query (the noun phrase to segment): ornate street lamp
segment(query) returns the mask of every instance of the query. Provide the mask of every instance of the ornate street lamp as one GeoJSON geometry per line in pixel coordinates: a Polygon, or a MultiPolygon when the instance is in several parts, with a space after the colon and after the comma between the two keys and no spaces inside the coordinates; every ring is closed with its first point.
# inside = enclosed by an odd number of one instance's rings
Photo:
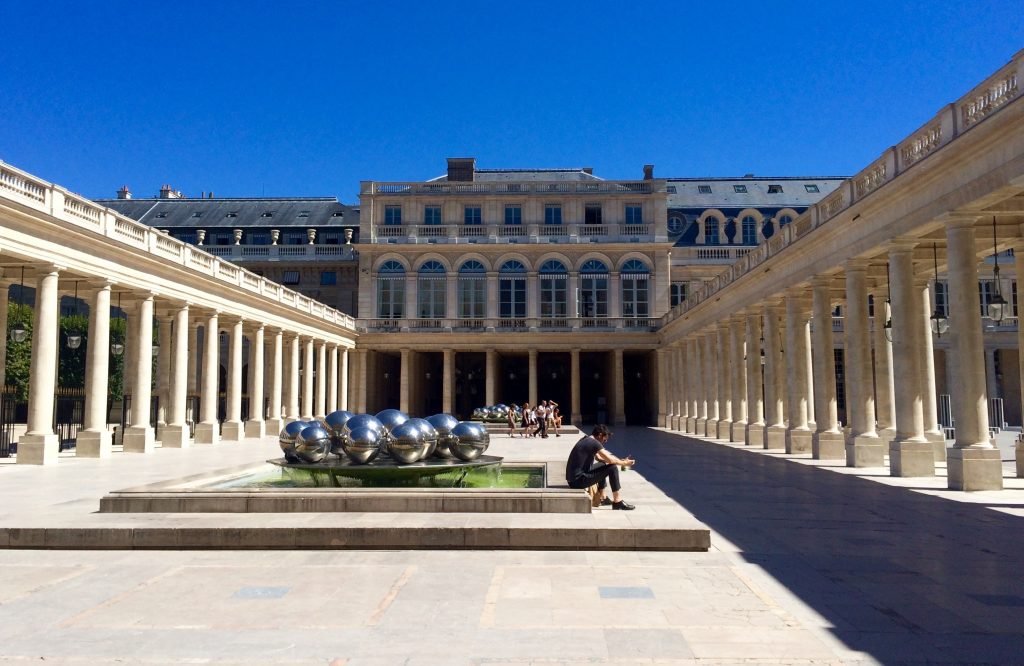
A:
{"type": "MultiPolygon", "coordinates": [[[[78,349],[81,345],[83,337],[80,332],[76,331],[74,332],[70,332],[67,336],[67,347],[73,350],[78,349]]],[[[78,282],[77,279],[75,283],[74,310],[74,315],[77,319],[78,311],[78,282]]]]}
{"type": "MultiPolygon", "coordinates": [[[[20,320],[11,328],[10,335],[11,340],[18,343],[23,342],[27,339],[28,333],[24,325],[20,320]]],[[[21,281],[19,287],[18,305],[22,307],[23,303],[24,277],[25,269],[22,265],[21,272],[21,281]]],[[[22,308],[19,306],[19,319],[22,314],[22,308]]]]}
{"type": "Polygon", "coordinates": [[[994,267],[993,286],[993,295],[987,307],[988,315],[991,320],[997,324],[1001,323],[1006,315],[1009,308],[1007,303],[1001,294],[1000,283],[999,277],[1000,273],[998,258],[996,231],[996,219],[993,215],[992,225],[993,231],[993,254],[995,263],[994,267]]]}
{"type": "Polygon", "coordinates": [[[942,334],[948,331],[949,323],[945,313],[945,308],[940,307],[938,295],[938,286],[937,249],[937,244],[933,242],[933,262],[935,274],[934,282],[935,308],[930,318],[931,328],[933,333],[940,338],[942,334]]]}
{"type": "Polygon", "coordinates": [[[888,342],[892,342],[893,340],[891,312],[891,284],[889,263],[887,262],[886,268],[887,276],[887,298],[883,307],[887,307],[887,312],[882,313],[885,315],[884,330],[885,337],[888,342]]]}

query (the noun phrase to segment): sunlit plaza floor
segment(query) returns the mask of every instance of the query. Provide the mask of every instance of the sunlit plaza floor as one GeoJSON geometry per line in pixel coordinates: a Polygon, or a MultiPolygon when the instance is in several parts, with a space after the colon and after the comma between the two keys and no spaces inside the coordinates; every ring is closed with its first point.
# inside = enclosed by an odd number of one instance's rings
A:
{"type": "MultiPolygon", "coordinates": [[[[839,465],[721,442],[702,441],[655,429],[620,428],[609,446],[618,453],[635,455],[639,466],[622,477],[628,498],[639,504],[631,520],[650,520],[673,503],[678,516],[692,514],[712,529],[710,552],[416,550],[412,551],[130,551],[0,550],[0,661],[86,664],[129,663],[472,664],[624,663],[1024,663],[1024,482],[1006,477],[1007,490],[996,493],[958,493],[945,490],[945,479],[892,479],[886,468],[851,470],[839,465]]],[[[64,457],[54,469],[0,464],[0,526],[94,519],[99,497],[109,490],[187,475],[200,469],[271,457],[275,445],[270,439],[92,461],[64,457]]],[[[494,437],[492,451],[521,458],[562,459],[572,439],[525,440],[494,437]]],[[[622,519],[603,508],[593,520],[622,519]]],[[[141,518],[158,524],[168,516],[141,518]]]]}

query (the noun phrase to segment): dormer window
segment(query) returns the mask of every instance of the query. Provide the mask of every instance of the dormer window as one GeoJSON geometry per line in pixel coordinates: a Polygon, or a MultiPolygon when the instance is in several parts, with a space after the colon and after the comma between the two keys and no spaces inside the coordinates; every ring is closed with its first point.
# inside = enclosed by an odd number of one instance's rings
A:
{"type": "Polygon", "coordinates": [[[768,194],[778,194],[783,192],[782,186],[778,184],[770,184],[768,187],[768,194]]]}
{"type": "Polygon", "coordinates": [[[710,185],[698,185],[698,193],[703,194],[712,194],[712,189],[710,185]]]}
{"type": "Polygon", "coordinates": [[[200,218],[202,217],[202,213],[200,212],[194,212],[191,214],[191,218],[200,218]]]}
{"type": "Polygon", "coordinates": [[[300,211],[298,215],[299,218],[308,218],[310,215],[310,211],[306,210],[304,211],[300,211]]]}
{"type": "Polygon", "coordinates": [[[237,218],[239,214],[235,211],[231,211],[226,214],[227,219],[228,218],[237,218]]]}
{"type": "Polygon", "coordinates": [[[159,212],[154,216],[157,218],[161,219],[169,217],[167,212],[159,212]]]}
{"type": "Polygon", "coordinates": [[[332,218],[336,218],[343,217],[343,215],[344,215],[342,211],[336,211],[332,213],[332,218]]]}
{"type": "Polygon", "coordinates": [[[273,212],[271,211],[266,211],[261,214],[261,218],[272,218],[273,216],[273,212]]]}
{"type": "Polygon", "coordinates": [[[746,185],[735,185],[733,186],[735,194],[736,193],[747,193],[747,189],[746,185]]]}
{"type": "Polygon", "coordinates": [[[818,185],[814,184],[805,184],[805,188],[806,192],[811,193],[819,193],[819,189],[818,185]]]}

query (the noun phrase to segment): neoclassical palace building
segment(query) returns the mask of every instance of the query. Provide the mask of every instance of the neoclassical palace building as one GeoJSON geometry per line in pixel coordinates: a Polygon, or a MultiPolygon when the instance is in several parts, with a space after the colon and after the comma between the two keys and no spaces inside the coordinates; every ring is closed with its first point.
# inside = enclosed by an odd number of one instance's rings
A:
{"type": "MultiPolygon", "coordinates": [[[[0,162],[0,251],[6,299],[33,305],[31,388],[25,430],[18,442],[18,461],[50,462],[58,307],[70,297],[89,317],[88,395],[106,395],[109,316],[127,317],[125,393],[131,395],[130,417],[122,428],[125,450],[146,450],[160,433],[174,445],[260,433],[290,418],[320,415],[336,407],[372,412],[391,406],[416,414],[451,412],[465,418],[479,405],[556,400],[572,421],[652,425],[864,465],[888,464],[893,475],[931,475],[938,461],[947,460],[951,488],[1001,487],[999,452],[991,444],[992,433],[1022,420],[1017,290],[1024,215],[1024,108],[1018,87],[1024,55],[1020,54],[852,177],[657,178],[648,164],[635,180],[606,180],[589,169],[480,169],[474,158],[448,158],[445,174],[426,181],[363,181],[355,206],[330,198],[188,198],[166,185],[155,198],[134,198],[125,186],[115,199],[92,202],[0,162]],[[156,382],[148,369],[151,351],[157,356],[156,382]],[[152,415],[148,391],[161,397],[152,415]]],[[[109,451],[109,418],[94,397],[78,440],[80,456],[109,451]]]]}

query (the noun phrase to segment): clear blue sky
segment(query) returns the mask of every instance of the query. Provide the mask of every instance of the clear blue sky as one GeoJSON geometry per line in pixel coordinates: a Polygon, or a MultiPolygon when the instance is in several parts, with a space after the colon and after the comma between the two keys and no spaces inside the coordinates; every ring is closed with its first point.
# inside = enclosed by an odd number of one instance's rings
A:
{"type": "Polygon", "coordinates": [[[1010,59],[1024,44],[1024,10],[1020,0],[969,2],[555,2],[311,2],[227,1],[21,2],[0,0],[0,159],[93,198],[110,197],[124,183],[138,196],[153,196],[164,182],[193,197],[211,189],[218,196],[335,196],[354,204],[360,180],[424,179],[443,173],[447,156],[475,156],[483,168],[593,166],[598,176],[639,179],[643,163],[654,163],[657,176],[848,175],[858,170],[1010,59]]]}

